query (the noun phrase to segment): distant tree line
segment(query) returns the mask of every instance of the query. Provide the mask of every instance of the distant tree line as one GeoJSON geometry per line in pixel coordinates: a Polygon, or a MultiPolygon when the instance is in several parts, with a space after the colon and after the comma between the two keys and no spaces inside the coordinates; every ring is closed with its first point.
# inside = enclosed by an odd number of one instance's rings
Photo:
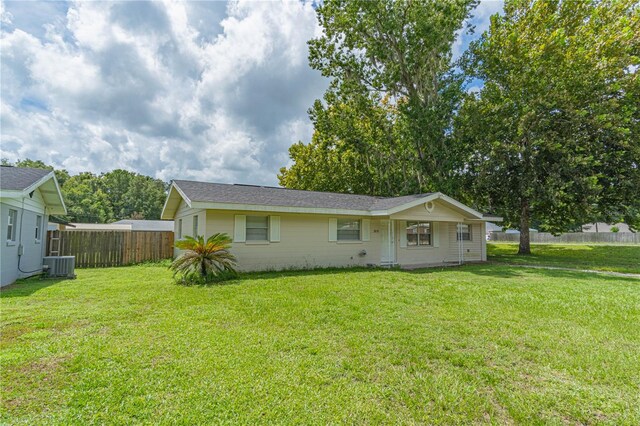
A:
{"type": "Polygon", "coordinates": [[[161,180],[140,174],[120,169],[97,175],[89,172],[82,172],[76,175],[71,175],[66,169],[57,169],[39,160],[24,159],[11,163],[5,159],[1,159],[2,164],[20,167],[37,168],[53,170],[59,183],[68,212],[67,216],[61,218],[71,222],[92,223],[108,223],[123,219],[159,219],[166,196],[168,184],[161,180]]]}

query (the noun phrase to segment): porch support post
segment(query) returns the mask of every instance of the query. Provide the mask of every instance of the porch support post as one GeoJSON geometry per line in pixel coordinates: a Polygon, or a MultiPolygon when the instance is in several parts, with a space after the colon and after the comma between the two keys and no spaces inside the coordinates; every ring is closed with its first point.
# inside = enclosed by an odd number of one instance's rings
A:
{"type": "Polygon", "coordinates": [[[464,245],[462,237],[462,231],[461,222],[458,222],[456,226],[456,232],[458,247],[459,265],[463,264],[464,260],[464,245]]]}

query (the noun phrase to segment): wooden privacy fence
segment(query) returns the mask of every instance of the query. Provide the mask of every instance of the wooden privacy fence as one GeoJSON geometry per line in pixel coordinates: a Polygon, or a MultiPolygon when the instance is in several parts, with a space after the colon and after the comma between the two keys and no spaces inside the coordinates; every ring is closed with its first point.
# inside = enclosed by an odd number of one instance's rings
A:
{"type": "MultiPolygon", "coordinates": [[[[550,233],[536,232],[530,232],[530,239],[531,243],[595,243],[618,244],[640,244],[640,233],[622,232],[612,233],[614,232],[587,232],[565,233],[558,236],[555,236],[550,233]]],[[[491,232],[491,241],[498,242],[519,242],[520,235],[517,233],[491,232]]]]}
{"type": "Polygon", "coordinates": [[[148,261],[155,261],[173,257],[174,232],[93,230],[61,230],[59,231],[48,231],[47,256],[76,256],[75,266],[80,268],[85,267],[102,267],[121,266],[148,261]]]}

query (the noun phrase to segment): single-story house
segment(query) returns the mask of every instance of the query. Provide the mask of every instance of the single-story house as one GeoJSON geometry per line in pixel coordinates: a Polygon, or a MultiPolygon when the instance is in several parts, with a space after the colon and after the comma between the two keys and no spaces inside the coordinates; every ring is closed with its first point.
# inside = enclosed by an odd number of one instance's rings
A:
{"type": "Polygon", "coordinates": [[[2,238],[0,246],[0,287],[13,283],[16,279],[31,276],[42,272],[43,261],[46,245],[46,232],[49,215],[54,214],[66,215],[66,209],[55,174],[49,170],[0,166],[0,210],[2,238]]]}
{"type": "Polygon", "coordinates": [[[174,180],[171,184],[161,218],[175,221],[175,239],[203,234],[206,238],[215,233],[227,233],[233,238],[232,251],[237,258],[239,270],[277,270],[291,268],[336,267],[379,265],[419,266],[486,260],[485,224],[488,220],[501,221],[499,217],[485,215],[439,192],[388,198],[362,195],[308,191],[250,185],[209,183],[181,180],[174,180]]]}
{"type": "Polygon", "coordinates": [[[170,232],[174,230],[174,225],[173,221],[163,220],[145,220],[124,219],[112,223],[115,225],[128,225],[132,231],[145,231],[166,232],[170,232]]]}
{"type": "MultiPolygon", "coordinates": [[[[495,232],[499,233],[510,234],[520,234],[520,230],[511,228],[506,229],[503,227],[487,221],[486,226],[486,234],[487,240],[491,240],[491,234],[495,232]]],[[[533,228],[529,228],[529,233],[535,233],[539,231],[533,228]]]]}
{"type": "Polygon", "coordinates": [[[596,223],[591,223],[582,225],[582,232],[612,232],[612,228],[616,228],[619,230],[616,232],[627,233],[632,232],[628,224],[624,223],[609,224],[601,222],[596,223]]]}
{"type": "Polygon", "coordinates": [[[76,231],[90,230],[95,231],[131,231],[131,227],[129,225],[119,224],[92,223],[82,223],[72,222],[68,225],[64,225],[60,226],[59,230],[76,231]]]}

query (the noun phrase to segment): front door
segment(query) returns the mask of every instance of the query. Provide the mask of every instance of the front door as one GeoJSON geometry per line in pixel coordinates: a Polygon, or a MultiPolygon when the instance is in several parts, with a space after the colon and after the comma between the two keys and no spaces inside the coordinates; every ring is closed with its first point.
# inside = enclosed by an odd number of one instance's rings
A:
{"type": "Polygon", "coordinates": [[[381,236],[381,264],[395,264],[395,244],[394,221],[388,220],[381,220],[380,230],[381,236]]]}

